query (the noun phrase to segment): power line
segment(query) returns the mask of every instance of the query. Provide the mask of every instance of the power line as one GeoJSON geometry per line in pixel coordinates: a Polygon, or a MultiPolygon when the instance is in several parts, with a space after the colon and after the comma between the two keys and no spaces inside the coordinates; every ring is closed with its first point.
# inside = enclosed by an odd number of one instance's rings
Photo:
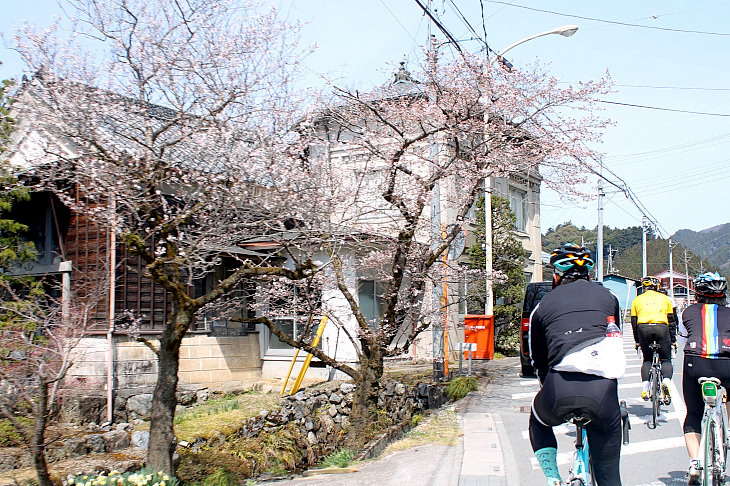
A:
{"type": "Polygon", "coordinates": [[[711,146],[727,143],[726,139],[730,138],[730,133],[726,133],[699,140],[695,140],[682,144],[648,151],[604,156],[605,159],[610,159],[612,166],[620,165],[628,163],[635,163],[644,160],[649,160],[675,153],[683,153],[702,145],[711,146]]]}
{"type": "Polygon", "coordinates": [[[624,84],[614,84],[613,86],[621,87],[638,88],[664,89],[683,90],[688,90],[711,91],[730,91],[730,88],[718,88],[696,87],[668,86],[641,85],[624,84]]]}
{"type": "MultiPolygon", "coordinates": [[[[477,39],[481,40],[478,34],[456,4],[453,0],[449,0],[453,8],[458,14],[461,18],[467,27],[474,35],[477,39]]],[[[485,37],[483,41],[486,46],[486,32],[485,37]]]]}
{"type": "Polygon", "coordinates": [[[730,114],[713,113],[692,111],[650,106],[633,104],[627,103],[617,102],[602,100],[594,100],[601,103],[623,106],[638,108],[648,109],[681,113],[711,116],[730,117],[730,114]]]}
{"type": "Polygon", "coordinates": [[[523,9],[567,17],[604,23],[623,26],[656,30],[683,33],[689,33],[705,35],[724,36],[730,36],[730,33],[723,33],[703,31],[678,29],[666,28],[662,27],[641,25],[595,18],[563,13],[535,8],[496,0],[484,0],[490,3],[506,5],[523,9]]]}
{"type": "MultiPolygon", "coordinates": [[[[613,181],[597,171],[577,155],[572,156],[591,172],[615,187],[620,191],[624,193],[626,197],[630,200],[643,216],[654,225],[657,233],[661,233],[660,228],[666,233],[670,233],[666,229],[661,226],[656,219],[643,204],[639,201],[637,197],[625,181],[607,167],[600,161],[595,159],[595,157],[591,157],[601,168],[606,170],[615,178],[620,181],[620,184],[613,181]]],[[[546,118],[553,125],[552,120],[544,113],[541,115],[546,118]]],[[[565,133],[561,128],[556,126],[561,132],[565,133]]]]}
{"type": "Polygon", "coordinates": [[[414,0],[424,12],[434,23],[449,40],[455,47],[459,52],[459,53],[463,55],[463,52],[457,41],[431,12],[420,0],[414,0]]]}

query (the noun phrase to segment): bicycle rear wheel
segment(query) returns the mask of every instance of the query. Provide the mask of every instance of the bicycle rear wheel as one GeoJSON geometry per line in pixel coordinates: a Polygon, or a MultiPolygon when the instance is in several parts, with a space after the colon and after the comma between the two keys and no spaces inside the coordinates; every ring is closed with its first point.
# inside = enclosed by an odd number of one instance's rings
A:
{"type": "Polygon", "coordinates": [[[659,415],[659,410],[661,399],[660,382],[658,374],[656,368],[652,368],[651,372],[650,381],[650,389],[652,404],[652,424],[650,428],[656,428],[657,424],[657,419],[659,415]]]}

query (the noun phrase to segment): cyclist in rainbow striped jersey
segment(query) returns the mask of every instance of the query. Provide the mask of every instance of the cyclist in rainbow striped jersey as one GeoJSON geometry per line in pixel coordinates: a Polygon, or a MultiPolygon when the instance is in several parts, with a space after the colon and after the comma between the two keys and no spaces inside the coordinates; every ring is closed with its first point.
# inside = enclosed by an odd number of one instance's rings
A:
{"type": "Polygon", "coordinates": [[[684,351],[683,394],[687,409],[687,413],[683,429],[690,462],[687,474],[688,484],[699,484],[700,476],[698,459],[702,417],[704,405],[698,378],[703,377],[714,377],[720,379],[723,387],[730,389],[730,309],[726,305],[727,280],[716,272],[701,274],[695,281],[695,291],[697,303],[691,305],[685,309],[682,315],[679,333],[679,341],[684,351]]]}

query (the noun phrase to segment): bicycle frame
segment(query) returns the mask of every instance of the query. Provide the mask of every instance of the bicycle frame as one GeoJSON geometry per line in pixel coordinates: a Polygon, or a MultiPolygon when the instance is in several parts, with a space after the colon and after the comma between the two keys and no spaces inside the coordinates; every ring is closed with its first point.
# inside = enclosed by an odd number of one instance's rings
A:
{"type": "Polygon", "coordinates": [[[705,405],[701,426],[701,432],[699,456],[702,485],[723,485],[726,475],[728,440],[729,436],[728,429],[728,416],[726,407],[727,395],[725,388],[720,385],[720,379],[703,377],[698,380],[700,384],[705,405]]]}
{"type": "MultiPolygon", "coordinates": [[[[571,414],[566,417],[566,421],[576,425],[576,430],[575,451],[572,463],[569,470],[568,486],[595,486],[595,481],[593,468],[590,461],[590,451],[587,433],[585,426],[591,421],[590,417],[581,414],[577,416],[571,414]]],[[[629,416],[625,400],[619,401],[619,407],[621,415],[623,444],[629,444],[629,433],[630,425],[629,416]]]]}
{"type": "Polygon", "coordinates": [[[576,437],[574,458],[569,471],[568,486],[589,486],[594,485],[590,463],[590,451],[585,426],[589,422],[583,417],[578,417],[570,420],[576,427],[576,437]]]}

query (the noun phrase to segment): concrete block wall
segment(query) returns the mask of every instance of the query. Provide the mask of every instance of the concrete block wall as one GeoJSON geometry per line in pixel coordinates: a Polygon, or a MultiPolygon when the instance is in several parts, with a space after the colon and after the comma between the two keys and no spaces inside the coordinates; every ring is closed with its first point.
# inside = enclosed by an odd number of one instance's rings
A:
{"type": "MultiPolygon", "coordinates": [[[[178,375],[180,385],[199,386],[223,390],[240,387],[242,382],[255,380],[261,378],[261,363],[260,350],[257,332],[244,336],[211,337],[206,335],[190,334],[184,338],[180,352],[180,367],[178,375]]],[[[152,386],[156,383],[157,359],[151,349],[127,336],[114,336],[115,372],[116,385],[118,389],[125,389],[152,386]]],[[[74,351],[73,364],[66,382],[75,388],[105,389],[107,378],[107,363],[108,341],[105,335],[85,337],[74,351]]],[[[150,340],[154,345],[158,345],[157,340],[150,340]]]]}

